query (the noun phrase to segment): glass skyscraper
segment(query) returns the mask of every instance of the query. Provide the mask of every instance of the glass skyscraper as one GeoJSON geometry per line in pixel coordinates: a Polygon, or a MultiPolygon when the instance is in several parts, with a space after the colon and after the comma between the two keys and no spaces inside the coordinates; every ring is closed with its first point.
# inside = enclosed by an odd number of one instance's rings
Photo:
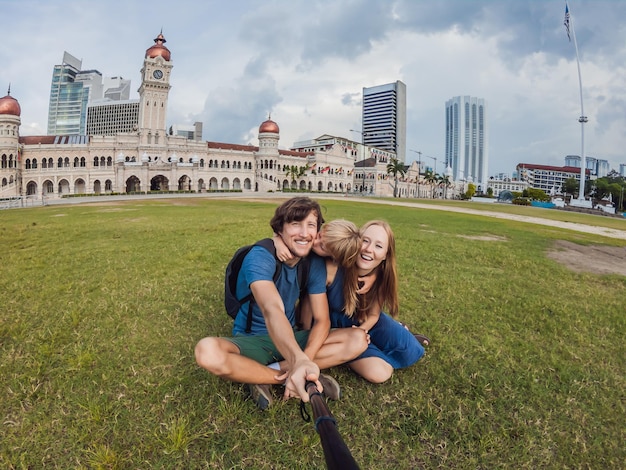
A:
{"type": "Polygon", "coordinates": [[[445,159],[446,167],[451,167],[453,180],[458,181],[462,180],[474,183],[478,191],[486,191],[488,164],[488,140],[487,105],[484,99],[468,96],[458,96],[446,101],[446,132],[445,159]]]}
{"type": "Polygon", "coordinates": [[[121,77],[105,77],[97,70],[81,70],[82,61],[64,51],[62,63],[54,66],[51,85],[47,131],[48,135],[94,135],[102,132],[106,135],[111,135],[113,129],[117,132],[128,132],[137,128],[138,116],[138,107],[135,103],[125,107],[121,106],[113,108],[126,110],[133,108],[134,116],[127,117],[128,124],[115,123],[117,119],[112,111],[103,111],[106,104],[124,103],[129,101],[130,89],[130,80],[126,80],[121,77]],[[88,114],[91,104],[99,104],[98,109],[94,108],[94,112],[100,111],[99,115],[93,117],[91,124],[98,123],[100,127],[90,129],[88,123],[88,114]],[[109,116],[109,122],[102,121],[105,116],[109,116]],[[103,124],[108,131],[103,131],[103,124]]]}
{"type": "Polygon", "coordinates": [[[47,135],[84,135],[86,128],[86,116],[91,86],[94,76],[99,76],[101,82],[101,74],[97,71],[80,72],[82,61],[65,52],[63,58],[62,64],[54,66],[51,86],[48,119],[47,135]]]}
{"type": "Polygon", "coordinates": [[[367,88],[363,87],[362,128],[363,144],[396,153],[398,160],[405,161],[406,147],[406,85],[400,81],[396,82],[367,88]]]}

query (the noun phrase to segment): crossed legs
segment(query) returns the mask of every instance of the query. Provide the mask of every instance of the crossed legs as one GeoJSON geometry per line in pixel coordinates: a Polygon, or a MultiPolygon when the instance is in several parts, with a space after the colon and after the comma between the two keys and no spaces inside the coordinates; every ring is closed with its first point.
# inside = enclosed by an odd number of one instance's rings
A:
{"type": "MultiPolygon", "coordinates": [[[[206,337],[199,341],[195,349],[195,355],[198,365],[215,375],[224,379],[240,383],[275,384],[280,383],[274,378],[279,372],[241,354],[239,347],[227,339],[218,337],[206,337]]],[[[367,347],[367,334],[359,328],[346,328],[331,331],[314,359],[320,369],[324,369],[348,362],[362,353],[367,347]]]]}

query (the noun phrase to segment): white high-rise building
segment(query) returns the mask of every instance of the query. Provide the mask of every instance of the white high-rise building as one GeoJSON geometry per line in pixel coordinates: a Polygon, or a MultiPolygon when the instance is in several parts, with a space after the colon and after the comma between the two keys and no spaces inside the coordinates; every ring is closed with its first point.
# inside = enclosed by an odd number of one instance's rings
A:
{"type": "Polygon", "coordinates": [[[406,85],[400,81],[372,87],[363,87],[362,128],[363,144],[396,153],[397,158],[405,162],[406,148],[406,85]]]}
{"type": "Polygon", "coordinates": [[[455,181],[463,180],[474,183],[478,192],[486,190],[488,177],[488,138],[487,105],[484,99],[468,96],[458,96],[446,101],[446,134],[445,157],[446,167],[452,167],[452,176],[455,181]]]}

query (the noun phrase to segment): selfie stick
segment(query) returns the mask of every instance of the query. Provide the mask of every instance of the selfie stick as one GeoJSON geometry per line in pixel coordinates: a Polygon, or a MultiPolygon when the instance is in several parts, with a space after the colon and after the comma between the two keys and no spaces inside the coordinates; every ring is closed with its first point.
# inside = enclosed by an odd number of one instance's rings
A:
{"type": "Polygon", "coordinates": [[[336,421],[329,409],[326,402],[314,383],[309,381],[304,385],[309,397],[315,421],[315,428],[319,435],[322,445],[327,468],[330,470],[358,470],[359,468],[350,451],[338,431],[336,421]]]}

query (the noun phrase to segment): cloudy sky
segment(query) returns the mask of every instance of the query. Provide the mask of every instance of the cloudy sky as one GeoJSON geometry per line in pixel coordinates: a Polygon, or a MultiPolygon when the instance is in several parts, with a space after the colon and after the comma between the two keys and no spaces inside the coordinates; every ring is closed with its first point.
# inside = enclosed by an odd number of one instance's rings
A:
{"type": "MultiPolygon", "coordinates": [[[[359,140],[361,136],[350,129],[360,129],[362,88],[402,80],[407,86],[407,150],[407,161],[417,160],[418,154],[438,158],[438,172],[443,171],[445,102],[454,96],[469,95],[488,100],[489,175],[513,172],[518,162],[564,165],[564,155],[581,153],[581,102],[574,41],[568,42],[564,24],[565,0],[156,0],[152,1],[118,0],[0,0],[0,14],[5,25],[0,53],[0,97],[9,86],[22,108],[21,135],[45,135],[52,68],[61,62],[64,50],[82,60],[83,69],[97,69],[105,76],[120,76],[132,80],[133,98],[137,98],[144,53],[162,29],[173,61],[167,125],[204,122],[204,140],[257,145],[257,126],[270,115],[280,125],[282,149],[296,142],[328,134],[359,140]]],[[[585,126],[585,154],[608,160],[615,170],[626,157],[626,0],[569,0],[569,5],[579,50],[584,110],[590,121],[585,126]]]]}

